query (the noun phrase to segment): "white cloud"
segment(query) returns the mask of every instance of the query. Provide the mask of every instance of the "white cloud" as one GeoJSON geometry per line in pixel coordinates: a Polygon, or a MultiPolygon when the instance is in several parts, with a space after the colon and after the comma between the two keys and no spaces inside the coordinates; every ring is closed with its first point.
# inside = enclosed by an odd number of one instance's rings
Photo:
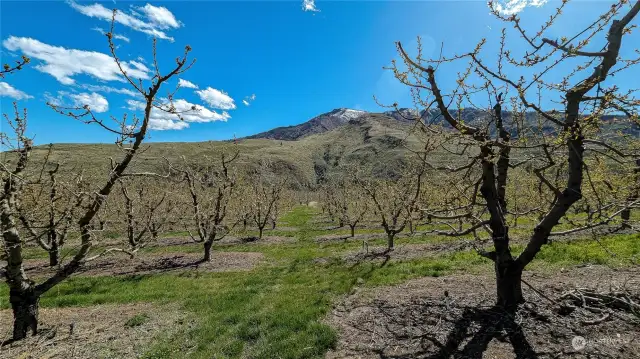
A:
{"type": "Polygon", "coordinates": [[[501,14],[507,16],[513,15],[518,13],[525,9],[528,5],[529,6],[539,7],[545,4],[549,0],[499,0],[494,3],[494,8],[501,14]]]}
{"type": "Polygon", "coordinates": [[[234,101],[228,94],[222,91],[208,87],[203,90],[195,91],[199,96],[199,97],[213,108],[225,110],[231,110],[236,108],[234,101]]]}
{"type": "MultiPolygon", "coordinates": [[[[11,36],[3,42],[4,47],[12,51],[20,50],[29,57],[43,61],[43,63],[36,66],[39,71],[50,74],[63,84],[70,85],[76,83],[72,77],[78,74],[86,74],[105,81],[125,81],[112,57],[104,53],[72,49],[67,49],[63,47],[49,45],[32,38],[19,37],[11,36]]],[[[120,62],[128,75],[135,79],[149,79],[149,70],[142,64],[133,61],[129,62],[120,62]]]]}
{"type": "Polygon", "coordinates": [[[256,99],[256,95],[255,94],[251,94],[253,95],[247,96],[242,100],[242,101],[245,106],[249,106],[251,102],[252,102],[256,99]]]}
{"type": "MultiPolygon", "coordinates": [[[[123,35],[119,34],[113,34],[114,39],[116,39],[124,41],[128,43],[130,42],[130,39],[127,37],[123,35]]],[[[94,27],[96,28],[92,28],[92,30],[96,31],[104,35],[106,34],[105,30],[99,27],[94,27]]]]}
{"type": "Polygon", "coordinates": [[[136,68],[141,71],[148,72],[150,71],[147,66],[143,63],[135,61],[131,60],[133,61],[129,61],[129,65],[130,64],[136,68]]]}
{"type": "Polygon", "coordinates": [[[302,7],[304,11],[318,12],[321,10],[317,9],[317,8],[315,4],[315,0],[303,0],[303,2],[302,7]]]}
{"type": "MultiPolygon", "coordinates": [[[[128,13],[123,10],[119,10],[116,15],[115,21],[120,24],[131,28],[135,30],[161,39],[165,39],[172,42],[175,40],[166,34],[164,30],[177,28],[182,25],[168,9],[147,4],[143,7],[132,7],[128,13]]],[[[70,6],[84,15],[97,18],[111,23],[113,15],[113,10],[107,8],[98,2],[91,5],[82,5],[74,1],[69,1],[70,6]]]]}
{"type": "Polygon", "coordinates": [[[50,103],[57,106],[70,107],[80,107],[88,106],[94,113],[103,113],[109,110],[109,103],[105,97],[95,92],[89,93],[70,93],[66,91],[58,91],[58,94],[55,98],[48,93],[45,93],[44,98],[50,103]]]}
{"type": "Polygon", "coordinates": [[[127,37],[123,35],[117,34],[115,34],[113,35],[115,39],[118,39],[126,42],[130,42],[130,39],[127,37]]]}
{"type": "Polygon", "coordinates": [[[159,28],[165,29],[174,28],[178,28],[182,25],[168,9],[164,7],[158,7],[151,5],[147,3],[144,7],[137,8],[142,11],[150,21],[154,24],[159,28]]]}
{"type": "Polygon", "coordinates": [[[178,85],[181,87],[185,88],[189,88],[198,89],[198,86],[195,84],[189,81],[183,79],[179,79],[179,81],[178,85]]]}
{"type": "Polygon", "coordinates": [[[69,96],[73,102],[74,106],[81,107],[88,105],[91,110],[97,113],[102,113],[108,111],[108,102],[105,97],[97,93],[93,92],[92,93],[88,93],[70,94],[69,96]]]}
{"type": "MultiPolygon", "coordinates": [[[[204,123],[218,121],[227,121],[231,116],[226,112],[220,113],[208,109],[200,105],[190,103],[183,99],[173,100],[175,111],[179,113],[183,120],[179,119],[178,115],[169,113],[153,107],[149,121],[150,130],[177,130],[189,127],[189,123],[204,123]]],[[[135,111],[142,111],[145,106],[144,102],[133,100],[127,100],[128,108],[135,111]]],[[[165,104],[167,99],[159,99],[165,104]]]]}
{"type": "Polygon", "coordinates": [[[134,97],[141,95],[136,91],[125,88],[116,88],[103,85],[95,85],[83,84],[79,86],[89,91],[96,92],[115,93],[122,94],[134,97]]]}
{"type": "Polygon", "coordinates": [[[127,100],[126,102],[128,106],[127,108],[131,110],[144,110],[145,106],[145,105],[142,101],[132,100],[127,100]]]}
{"type": "Polygon", "coordinates": [[[179,130],[184,129],[189,127],[188,123],[184,121],[175,120],[161,119],[151,117],[149,121],[149,130],[156,130],[160,131],[165,130],[179,130]]]}
{"type": "Polygon", "coordinates": [[[20,90],[16,89],[9,84],[5,82],[0,82],[0,97],[10,97],[16,100],[29,99],[34,97],[32,96],[31,96],[20,90]]]}

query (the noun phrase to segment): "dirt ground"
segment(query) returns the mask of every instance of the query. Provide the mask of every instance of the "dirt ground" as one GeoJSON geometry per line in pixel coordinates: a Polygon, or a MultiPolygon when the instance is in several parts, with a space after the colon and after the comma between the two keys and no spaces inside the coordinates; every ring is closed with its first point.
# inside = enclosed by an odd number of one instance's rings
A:
{"type": "MultiPolygon", "coordinates": [[[[331,234],[318,236],[314,239],[318,243],[336,241],[366,241],[374,239],[386,239],[386,235],[384,232],[370,233],[360,233],[356,230],[355,236],[351,237],[349,233],[341,234],[331,234]]],[[[400,233],[395,236],[396,239],[401,238],[405,238],[424,235],[424,233],[418,232],[413,233],[415,234],[407,233],[400,233]]],[[[349,227],[343,227],[339,229],[349,230],[349,227]]],[[[367,227],[370,229],[380,229],[373,227],[367,227]]],[[[335,227],[330,229],[336,229],[335,227]]]]}
{"type": "MultiPolygon", "coordinates": [[[[315,242],[320,243],[326,242],[341,241],[362,241],[380,238],[382,238],[385,236],[384,233],[355,233],[354,237],[352,237],[347,233],[345,234],[331,234],[318,236],[315,238],[315,242]]],[[[348,227],[345,228],[348,229],[348,227]]]]}
{"type": "MultiPolygon", "coordinates": [[[[190,270],[212,272],[249,270],[264,261],[264,254],[256,252],[219,252],[213,251],[211,262],[201,262],[202,253],[178,253],[146,254],[138,256],[132,259],[125,255],[113,255],[102,257],[88,263],[79,270],[76,275],[83,276],[97,276],[128,275],[133,274],[140,275],[165,272],[190,270]]],[[[54,273],[55,269],[48,266],[48,260],[43,259],[25,261],[25,270],[27,274],[33,277],[47,276],[54,273]]]]}
{"type": "Polygon", "coordinates": [[[599,321],[603,316],[579,307],[570,313],[561,312],[560,295],[573,288],[591,288],[600,292],[622,287],[635,295],[635,302],[640,304],[640,268],[616,271],[602,266],[590,266],[570,270],[554,275],[527,272],[522,278],[539,292],[523,286],[527,303],[522,306],[515,317],[508,317],[493,306],[495,299],[495,285],[493,276],[463,274],[435,278],[431,277],[416,279],[397,286],[372,289],[360,289],[336,305],[326,321],[340,332],[337,349],[329,352],[326,358],[493,358],[497,359],[520,358],[640,358],[640,317],[615,309],[607,320],[599,321]]]}
{"type": "MultiPolygon", "coordinates": [[[[39,334],[18,342],[0,346],[0,359],[19,358],[83,359],[96,358],[132,358],[139,357],[147,350],[154,337],[169,335],[184,326],[192,324],[186,313],[175,306],[161,306],[148,303],[138,304],[101,305],[83,308],[40,308],[41,321],[39,334]],[[133,318],[143,318],[135,322],[133,318]]],[[[10,310],[0,310],[0,343],[4,343],[10,337],[12,314],[10,310]]]]}
{"type": "Polygon", "coordinates": [[[463,240],[445,242],[412,244],[404,244],[396,245],[393,251],[389,251],[386,246],[364,246],[357,250],[345,253],[343,259],[348,262],[357,262],[365,260],[382,261],[393,259],[398,260],[406,260],[418,258],[422,258],[440,256],[447,253],[451,253],[472,247],[472,242],[463,240]]]}
{"type": "MultiPolygon", "coordinates": [[[[262,239],[248,238],[244,238],[232,236],[227,236],[221,240],[214,242],[213,247],[224,245],[239,244],[271,244],[292,243],[296,241],[296,237],[278,236],[273,236],[265,235],[262,239]]],[[[190,237],[186,237],[172,237],[160,238],[155,241],[148,244],[147,247],[158,247],[177,246],[188,245],[201,246],[202,244],[194,242],[190,237]]]]}

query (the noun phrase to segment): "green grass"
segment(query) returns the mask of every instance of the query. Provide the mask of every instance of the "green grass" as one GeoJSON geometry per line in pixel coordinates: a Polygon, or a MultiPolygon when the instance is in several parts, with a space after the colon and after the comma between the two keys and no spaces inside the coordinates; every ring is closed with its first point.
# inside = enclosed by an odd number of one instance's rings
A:
{"type": "Polygon", "coordinates": [[[640,255],[640,234],[634,234],[632,235],[614,235],[601,238],[597,241],[592,239],[585,239],[576,241],[564,242],[557,242],[547,246],[544,246],[532,264],[532,268],[536,269],[547,267],[555,268],[565,266],[570,266],[578,264],[587,264],[604,265],[612,267],[622,267],[631,265],[638,262],[640,255]]]}
{"type": "MultiPolygon", "coordinates": [[[[300,228],[295,233],[298,241],[294,243],[215,246],[215,251],[242,251],[263,252],[268,263],[246,272],[201,273],[191,272],[156,275],[138,275],[123,277],[74,277],[57,286],[41,299],[41,307],[71,307],[110,303],[152,302],[161,303],[177,302],[194,315],[195,326],[183,328],[171,337],[158,338],[147,354],[146,358],[320,358],[337,343],[337,333],[322,322],[336,300],[352,292],[356,286],[372,287],[397,284],[413,278],[448,275],[457,271],[472,272],[489,272],[493,269],[489,262],[471,251],[456,252],[434,257],[399,261],[392,260],[384,264],[380,261],[349,262],[342,259],[346,254],[362,247],[359,241],[315,243],[314,237],[325,232],[317,229],[311,220],[319,214],[313,208],[299,207],[283,216],[281,225],[300,228]]],[[[640,255],[640,234],[602,238],[599,243],[589,239],[567,242],[557,242],[544,248],[529,268],[548,270],[579,264],[589,263],[616,266],[629,265],[632,257],[640,255]]],[[[398,238],[397,244],[446,241],[451,239],[435,236],[398,238]]],[[[151,249],[155,251],[201,252],[201,245],[187,245],[151,249]]],[[[0,307],[7,308],[8,289],[3,284],[0,288],[0,307]]],[[[144,315],[130,317],[127,326],[133,327],[145,323],[144,315]]],[[[384,245],[382,237],[369,243],[384,245]]],[[[514,252],[518,252],[522,247],[514,246],[514,252]]]]}
{"type": "Polygon", "coordinates": [[[137,327],[142,325],[149,321],[149,316],[145,313],[140,313],[142,314],[137,314],[130,318],[124,323],[125,327],[130,328],[137,327]]]}

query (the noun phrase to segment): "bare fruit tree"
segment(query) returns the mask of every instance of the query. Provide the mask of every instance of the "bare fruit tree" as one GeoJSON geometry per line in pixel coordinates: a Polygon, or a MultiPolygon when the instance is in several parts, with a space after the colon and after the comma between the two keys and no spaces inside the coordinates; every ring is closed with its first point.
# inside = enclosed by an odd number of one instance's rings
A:
{"type": "Polygon", "coordinates": [[[416,205],[421,194],[425,174],[429,167],[426,161],[427,155],[431,150],[431,141],[426,141],[423,152],[415,152],[416,158],[409,158],[406,162],[415,164],[406,166],[401,172],[397,174],[397,178],[377,178],[369,179],[365,176],[356,176],[352,179],[362,190],[369,200],[387,236],[387,248],[391,251],[394,247],[395,236],[405,230],[412,215],[417,209],[416,205]]]}
{"type": "MultiPolygon", "coordinates": [[[[444,178],[455,180],[462,203],[436,215],[442,221],[464,218],[467,224],[463,230],[437,231],[441,234],[487,236],[492,243],[491,250],[478,249],[480,254],[494,261],[497,287],[497,305],[513,312],[522,301],[521,273],[553,236],[569,234],[604,226],[618,220],[622,212],[638,204],[637,197],[628,194],[637,186],[632,179],[637,153],[634,149],[637,138],[622,135],[614,136],[604,130],[610,123],[637,126],[639,101],[635,98],[633,89],[621,89],[613,80],[638,63],[640,59],[621,59],[621,46],[634,46],[631,38],[632,22],[640,10],[640,1],[623,1],[605,5],[604,13],[575,35],[555,40],[544,37],[551,26],[562,18],[566,1],[562,2],[548,21],[541,26],[533,25],[532,30],[516,15],[502,15],[492,1],[488,3],[492,13],[507,24],[498,39],[498,54],[485,53],[485,38],[471,52],[429,60],[424,58],[419,45],[417,57],[409,56],[399,41],[396,47],[405,65],[394,64],[393,69],[397,79],[411,88],[415,103],[433,115],[424,120],[424,126],[450,139],[443,145],[453,156],[444,178]],[[539,185],[539,195],[531,209],[539,214],[539,219],[529,232],[527,243],[520,254],[513,254],[510,244],[509,224],[513,217],[513,202],[506,191],[515,178],[533,178],[539,185]],[[454,82],[442,88],[437,76],[459,62],[467,65],[454,82]],[[512,35],[523,42],[527,49],[521,51],[507,48],[512,35]],[[587,215],[573,215],[568,211],[577,203],[583,203],[587,215]],[[467,121],[464,114],[476,110],[476,121],[467,121]]],[[[445,182],[442,186],[452,186],[454,182],[445,182]]]]}
{"type": "MultiPolygon", "coordinates": [[[[15,165],[2,163],[2,192],[0,196],[0,224],[2,228],[2,247],[7,264],[5,272],[14,319],[13,332],[13,341],[25,338],[30,330],[37,333],[39,301],[42,295],[72,275],[85,263],[117,249],[108,249],[92,255],[91,250],[94,244],[93,222],[119,180],[129,176],[139,176],[144,174],[128,172],[127,169],[138,152],[148,132],[152,111],[166,111],[176,115],[175,107],[155,99],[162,85],[175,76],[189,69],[193,62],[189,62],[187,57],[192,48],[187,46],[182,57],[177,58],[174,68],[165,75],[161,74],[157,66],[149,87],[145,90],[142,80],[132,78],[127,72],[128,67],[116,54],[116,47],[112,40],[116,13],[114,9],[110,32],[106,34],[113,58],[123,77],[144,99],[144,115],[140,118],[135,116],[125,117],[112,126],[109,122],[97,117],[89,106],[77,107],[63,107],[56,104],[48,104],[57,112],[74,118],[88,124],[95,124],[118,136],[118,144],[123,154],[119,161],[113,162],[104,182],[97,189],[75,194],[84,198],[73,231],[79,235],[77,249],[67,262],[60,265],[56,272],[38,283],[28,277],[23,266],[24,258],[23,247],[27,241],[33,240],[32,233],[19,228],[20,203],[23,198],[25,185],[31,182],[32,172],[29,168],[33,142],[27,135],[27,116],[26,109],[22,115],[16,108],[14,116],[6,118],[13,133],[2,133],[2,145],[12,150],[16,158],[15,165]]],[[[155,45],[154,41],[154,64],[157,64],[155,45]]]]}
{"type": "Polygon", "coordinates": [[[129,253],[133,254],[150,242],[157,239],[160,234],[164,231],[168,224],[175,222],[176,204],[173,195],[162,180],[148,177],[124,179],[120,181],[121,191],[121,198],[116,198],[118,222],[124,224],[124,231],[129,247],[129,253]]]}
{"type": "MultiPolygon", "coordinates": [[[[252,212],[253,208],[250,200],[245,200],[243,199],[251,198],[252,192],[250,187],[246,185],[240,185],[236,190],[237,197],[242,200],[238,200],[235,209],[237,219],[238,223],[242,223],[242,231],[246,232],[252,220],[252,212]]],[[[242,183],[243,181],[239,182],[242,183]]]]}
{"type": "Polygon", "coordinates": [[[230,154],[224,152],[220,153],[219,159],[205,159],[204,164],[191,164],[184,158],[185,167],[179,170],[183,175],[188,187],[197,237],[188,231],[191,238],[196,242],[203,244],[204,252],[203,261],[211,261],[211,250],[213,243],[224,238],[238,222],[235,218],[230,218],[231,207],[236,199],[236,174],[233,166],[239,155],[237,150],[230,154]]]}
{"type": "Polygon", "coordinates": [[[23,228],[37,244],[49,254],[49,265],[53,267],[60,264],[60,254],[75,220],[78,219],[76,215],[84,198],[80,195],[86,187],[81,173],[68,180],[60,179],[59,174],[61,163],[50,164],[48,158],[54,147],[50,145],[37,181],[31,183],[25,182],[22,199],[17,207],[19,214],[19,221],[23,228]]]}
{"type": "Polygon", "coordinates": [[[279,178],[272,171],[272,167],[268,161],[261,161],[258,168],[249,176],[252,208],[251,210],[252,214],[251,216],[259,232],[258,239],[262,239],[264,230],[270,220],[280,204],[282,194],[287,182],[286,178],[279,178]]]}
{"type": "Polygon", "coordinates": [[[327,198],[333,199],[335,209],[334,210],[340,220],[340,224],[349,226],[351,238],[355,236],[355,229],[366,217],[369,212],[369,202],[364,191],[353,179],[351,174],[355,171],[353,168],[341,168],[340,172],[331,177],[328,182],[327,198]]]}
{"type": "Polygon", "coordinates": [[[338,187],[339,183],[333,178],[336,176],[330,176],[322,185],[323,198],[322,205],[323,213],[326,213],[331,221],[333,222],[337,216],[338,222],[338,227],[344,227],[344,222],[342,217],[338,215],[342,206],[342,202],[343,198],[340,197],[340,192],[338,187]]]}

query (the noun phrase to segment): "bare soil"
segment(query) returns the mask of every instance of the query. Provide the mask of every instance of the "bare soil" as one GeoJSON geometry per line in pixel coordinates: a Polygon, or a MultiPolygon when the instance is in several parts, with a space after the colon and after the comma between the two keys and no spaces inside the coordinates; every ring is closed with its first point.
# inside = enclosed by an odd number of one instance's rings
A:
{"type": "Polygon", "coordinates": [[[406,260],[420,258],[433,257],[466,249],[471,246],[471,242],[464,240],[451,241],[432,243],[406,244],[397,245],[393,250],[388,250],[387,246],[364,246],[358,250],[347,252],[342,258],[348,262],[359,262],[367,260],[382,261],[393,259],[398,260],[406,260]]]}
{"type": "MultiPolygon", "coordinates": [[[[217,252],[213,251],[211,262],[201,262],[203,253],[178,253],[146,254],[133,258],[123,255],[116,255],[106,256],[87,263],[76,274],[82,276],[98,276],[129,275],[133,274],[140,275],[176,271],[183,271],[190,270],[212,272],[250,270],[264,260],[264,254],[256,252],[217,252]]],[[[48,260],[42,259],[25,261],[25,270],[29,276],[34,277],[52,275],[56,269],[49,267],[48,260]]]]}
{"type": "Polygon", "coordinates": [[[454,275],[437,278],[420,278],[397,286],[363,290],[359,289],[336,306],[326,321],[339,330],[340,336],[336,350],[329,352],[326,358],[494,358],[498,359],[519,358],[640,358],[640,318],[624,311],[615,311],[607,320],[599,321],[603,317],[580,307],[569,313],[563,312],[558,298],[565,292],[573,288],[591,288],[598,291],[608,291],[613,287],[622,286],[640,298],[640,268],[613,270],[599,265],[568,270],[554,275],[526,272],[523,279],[539,292],[522,285],[527,302],[521,306],[515,317],[509,316],[493,306],[495,299],[495,278],[488,275],[454,275]]]}
{"type": "MultiPolygon", "coordinates": [[[[366,241],[374,239],[387,239],[385,232],[369,233],[358,233],[357,228],[354,237],[350,237],[350,233],[340,234],[332,234],[317,236],[314,240],[319,243],[323,242],[336,241],[366,241]]],[[[416,232],[414,234],[408,233],[400,233],[396,235],[395,239],[402,238],[408,238],[408,237],[424,235],[426,233],[416,232]]],[[[376,227],[366,227],[369,229],[381,229],[376,227]]],[[[345,230],[349,230],[349,227],[342,227],[341,229],[345,230]]],[[[328,229],[339,229],[335,227],[327,228],[328,229]]]]}
{"type": "Polygon", "coordinates": [[[103,358],[134,358],[142,356],[149,348],[154,338],[172,334],[184,326],[192,324],[187,314],[176,306],[161,306],[148,303],[137,304],[102,305],[83,308],[41,308],[39,334],[18,342],[3,345],[11,335],[12,314],[10,310],[0,310],[0,359],[19,358],[72,358],[76,359],[103,358]],[[136,316],[143,319],[132,325],[132,319],[136,316]]]}
{"type": "Polygon", "coordinates": [[[326,242],[347,241],[361,241],[374,239],[381,238],[385,236],[383,233],[356,233],[352,238],[348,232],[344,234],[331,234],[318,236],[314,239],[318,243],[326,242]]]}
{"type": "MultiPolygon", "coordinates": [[[[221,240],[214,242],[213,246],[240,244],[272,244],[291,243],[296,242],[296,237],[280,236],[273,236],[265,235],[262,239],[252,240],[255,238],[245,237],[227,236],[221,240]]],[[[147,247],[163,247],[172,246],[195,245],[201,245],[200,243],[196,243],[189,237],[181,236],[183,237],[172,237],[160,238],[148,244],[147,247]]],[[[269,233],[266,230],[265,233],[269,233]]]]}
{"type": "MultiPolygon", "coordinates": [[[[256,237],[233,237],[225,238],[218,242],[218,245],[239,244],[273,244],[294,243],[298,240],[294,237],[288,236],[273,236],[266,234],[260,240],[256,237]]],[[[265,233],[269,233],[266,230],[265,233]]]]}

